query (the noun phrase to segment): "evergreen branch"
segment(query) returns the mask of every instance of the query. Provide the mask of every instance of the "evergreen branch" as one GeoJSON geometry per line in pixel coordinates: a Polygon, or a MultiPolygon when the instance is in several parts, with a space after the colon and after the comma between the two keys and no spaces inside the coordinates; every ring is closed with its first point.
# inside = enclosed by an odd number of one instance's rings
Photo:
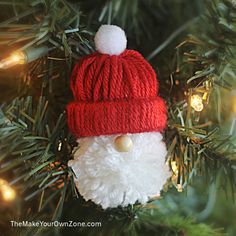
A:
{"type": "Polygon", "coordinates": [[[168,46],[173,40],[187,29],[198,20],[198,17],[197,17],[193,19],[192,19],[185,23],[172,33],[167,39],[152,52],[146,57],[148,61],[152,59],[168,46]]]}
{"type": "MultiPolygon", "coordinates": [[[[11,104],[3,106],[1,110],[0,123],[0,147],[1,153],[0,172],[3,173],[7,172],[12,174],[12,183],[15,184],[17,183],[18,187],[22,184],[21,191],[24,191],[25,199],[28,200],[42,192],[47,196],[51,191],[52,188],[60,191],[56,192],[64,197],[59,201],[63,204],[65,196],[65,188],[62,187],[67,185],[68,177],[66,162],[71,154],[64,147],[60,147],[60,150],[57,150],[60,142],[69,137],[63,137],[65,127],[64,118],[65,120],[64,114],[57,122],[56,126],[57,128],[48,135],[46,126],[50,128],[55,126],[50,120],[47,107],[47,101],[41,97],[36,110],[33,109],[33,104],[32,99],[29,97],[25,99],[16,99],[11,104]],[[64,160],[58,161],[58,156],[62,151],[64,160]],[[62,140],[55,139],[55,137],[61,137],[62,140]],[[19,178],[19,173],[23,176],[19,178]]],[[[44,205],[45,199],[42,199],[40,205],[44,205]]],[[[57,215],[60,217],[61,209],[57,215]]]]}
{"type": "MultiPolygon", "coordinates": [[[[208,177],[217,175],[216,166],[224,168],[227,173],[234,173],[233,167],[235,164],[235,148],[232,127],[229,136],[228,127],[224,127],[223,123],[229,116],[228,110],[232,108],[230,103],[226,109],[222,103],[222,98],[230,100],[228,91],[232,89],[232,79],[236,77],[236,71],[234,67],[235,59],[234,55],[236,42],[234,38],[236,30],[234,18],[236,9],[232,4],[227,1],[206,1],[206,7],[207,11],[202,15],[200,20],[195,24],[196,30],[191,34],[187,40],[180,44],[177,48],[180,50],[189,50],[184,52],[182,58],[179,56],[178,69],[179,76],[186,84],[187,93],[185,98],[181,97],[182,100],[171,105],[169,113],[170,114],[169,123],[170,130],[167,139],[170,149],[168,153],[169,160],[177,162],[179,169],[176,180],[179,185],[186,186],[195,175],[203,174],[208,177]],[[205,97],[203,101],[205,108],[201,113],[196,112],[192,109],[189,98],[194,94],[200,94],[205,97]],[[190,78],[185,76],[190,71],[195,72],[190,78]],[[208,26],[209,21],[214,23],[208,26]],[[218,125],[215,121],[216,114],[218,125]],[[200,128],[194,128],[200,124],[200,128]],[[201,36],[197,33],[201,31],[201,36]],[[222,114],[227,114],[224,118],[222,114]],[[230,42],[227,38],[231,38],[230,42]]],[[[224,174],[223,177],[231,182],[232,190],[234,190],[235,183],[230,175],[224,174]]]]}

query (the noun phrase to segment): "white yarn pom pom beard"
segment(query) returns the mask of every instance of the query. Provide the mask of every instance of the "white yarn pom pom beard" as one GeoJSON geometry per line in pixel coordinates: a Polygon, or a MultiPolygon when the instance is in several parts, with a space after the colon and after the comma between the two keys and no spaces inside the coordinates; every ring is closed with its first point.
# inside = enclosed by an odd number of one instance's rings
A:
{"type": "Polygon", "coordinates": [[[76,176],[75,181],[78,190],[85,200],[91,200],[97,204],[99,204],[105,209],[109,207],[125,206],[139,202],[143,204],[147,202],[152,197],[159,196],[164,184],[171,175],[171,173],[165,162],[165,158],[167,153],[165,144],[162,140],[162,135],[157,132],[129,134],[133,142],[133,150],[127,153],[115,151],[114,140],[118,135],[103,136],[93,137],[89,137],[78,139],[79,144],[79,148],[75,148],[74,159],[68,163],[73,170],[76,176]]]}

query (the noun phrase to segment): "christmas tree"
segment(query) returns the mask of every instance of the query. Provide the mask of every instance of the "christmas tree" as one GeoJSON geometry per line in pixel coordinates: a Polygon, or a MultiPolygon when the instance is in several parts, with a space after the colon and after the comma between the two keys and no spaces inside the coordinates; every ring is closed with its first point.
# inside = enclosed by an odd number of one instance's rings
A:
{"type": "MultiPolygon", "coordinates": [[[[236,2],[232,0],[167,0],[109,0],[105,1],[41,0],[16,0],[12,1],[0,1],[0,46],[1,50],[0,65],[0,198],[0,235],[6,236],[17,235],[183,235],[193,236],[236,235],[234,198],[236,185],[235,180],[236,95],[235,90],[236,71],[235,66],[236,2]],[[68,119],[67,106],[75,97],[70,85],[74,67],[85,56],[97,55],[94,40],[95,32],[103,25],[117,25],[125,31],[128,42],[127,49],[133,49],[141,53],[147,62],[151,64],[159,81],[159,96],[165,100],[168,111],[167,126],[162,135],[167,146],[166,165],[170,170],[171,175],[158,198],[150,198],[146,204],[135,203],[110,207],[102,207],[92,201],[86,201],[77,187],[75,170],[69,163],[80,149],[75,136],[68,127],[68,119]]],[[[136,68],[135,77],[144,73],[136,68]]],[[[86,188],[90,190],[94,187],[88,182],[86,188]]],[[[141,185],[150,185],[152,178],[141,185]]],[[[122,152],[128,147],[119,146],[122,152]]],[[[135,86],[136,80],[132,80],[131,86],[135,86]]]]}

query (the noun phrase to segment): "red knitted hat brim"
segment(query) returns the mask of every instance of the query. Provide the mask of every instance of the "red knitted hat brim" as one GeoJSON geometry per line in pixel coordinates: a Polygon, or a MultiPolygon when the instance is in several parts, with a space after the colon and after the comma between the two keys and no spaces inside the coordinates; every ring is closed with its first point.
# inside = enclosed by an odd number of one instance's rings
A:
{"type": "Polygon", "coordinates": [[[156,131],[161,131],[165,128],[167,116],[166,115],[166,107],[164,101],[159,97],[152,98],[145,98],[125,100],[112,101],[94,102],[90,103],[86,102],[71,102],[67,108],[69,128],[76,137],[94,136],[129,133],[136,133],[156,131]]]}

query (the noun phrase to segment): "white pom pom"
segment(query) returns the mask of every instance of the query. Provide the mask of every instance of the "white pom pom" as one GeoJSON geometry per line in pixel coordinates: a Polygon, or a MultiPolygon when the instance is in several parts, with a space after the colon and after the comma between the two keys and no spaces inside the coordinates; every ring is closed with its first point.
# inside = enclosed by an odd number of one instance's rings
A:
{"type": "Polygon", "coordinates": [[[133,149],[128,152],[120,152],[116,150],[115,141],[118,135],[91,137],[82,138],[78,140],[80,145],[79,149],[75,149],[74,156],[74,160],[69,162],[76,176],[75,183],[81,195],[87,200],[91,200],[97,204],[99,204],[105,209],[109,207],[125,206],[139,202],[143,204],[147,202],[149,198],[159,196],[164,184],[171,175],[169,168],[165,162],[167,152],[165,144],[162,140],[162,135],[156,131],[148,133],[128,134],[133,143],[133,149]]]}
{"type": "Polygon", "coordinates": [[[126,49],[127,41],[125,34],[125,33],[120,27],[113,25],[102,25],[97,32],[95,36],[95,44],[97,51],[98,51],[103,54],[115,55],[119,55],[120,54],[126,49]]]}

